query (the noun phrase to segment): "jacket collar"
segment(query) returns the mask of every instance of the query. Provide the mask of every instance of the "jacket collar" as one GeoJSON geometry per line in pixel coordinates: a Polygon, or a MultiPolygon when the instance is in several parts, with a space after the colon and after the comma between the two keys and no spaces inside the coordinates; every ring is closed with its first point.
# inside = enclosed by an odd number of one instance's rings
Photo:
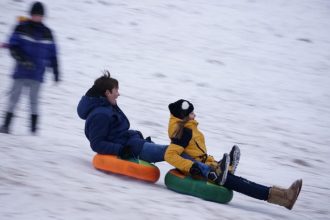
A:
{"type": "MultiPolygon", "coordinates": [[[[171,114],[170,116],[168,129],[168,133],[169,137],[173,137],[171,136],[173,135],[177,128],[177,124],[183,121],[181,120],[183,119],[180,119],[176,117],[171,114]]],[[[189,120],[185,125],[184,127],[191,129],[196,129],[198,125],[198,122],[195,120],[189,120]]]]}

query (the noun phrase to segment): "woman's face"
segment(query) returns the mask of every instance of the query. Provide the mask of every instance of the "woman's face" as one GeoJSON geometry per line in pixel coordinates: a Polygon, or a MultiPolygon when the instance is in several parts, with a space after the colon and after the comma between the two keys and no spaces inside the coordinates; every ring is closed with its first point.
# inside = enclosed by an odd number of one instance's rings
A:
{"type": "Polygon", "coordinates": [[[194,120],[196,116],[197,115],[193,112],[191,112],[188,117],[189,117],[189,120],[194,120]]]}
{"type": "Polygon", "coordinates": [[[120,96],[119,92],[119,88],[114,88],[110,91],[111,90],[106,90],[105,95],[107,99],[112,105],[116,105],[117,103],[117,101],[116,101],[118,97],[119,96],[120,96]]]}

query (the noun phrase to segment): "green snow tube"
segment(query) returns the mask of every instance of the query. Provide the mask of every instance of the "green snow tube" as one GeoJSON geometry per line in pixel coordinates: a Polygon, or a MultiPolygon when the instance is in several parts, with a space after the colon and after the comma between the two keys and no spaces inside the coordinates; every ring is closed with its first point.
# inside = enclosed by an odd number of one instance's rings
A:
{"type": "Polygon", "coordinates": [[[175,169],[172,169],[166,174],[165,179],[165,185],[170,189],[177,192],[201,198],[205,200],[211,201],[219,203],[227,203],[231,201],[233,197],[233,191],[226,188],[209,182],[204,180],[200,180],[194,179],[189,176],[184,175],[175,169]]]}

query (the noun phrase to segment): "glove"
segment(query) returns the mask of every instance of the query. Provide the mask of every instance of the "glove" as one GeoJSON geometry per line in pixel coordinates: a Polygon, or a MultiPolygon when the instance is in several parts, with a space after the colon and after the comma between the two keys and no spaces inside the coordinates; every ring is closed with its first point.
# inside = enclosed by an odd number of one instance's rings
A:
{"type": "Polygon", "coordinates": [[[136,138],[133,138],[129,139],[126,143],[126,145],[129,149],[131,155],[135,157],[137,157],[141,152],[143,148],[144,143],[145,143],[144,139],[136,138]]]}
{"type": "Polygon", "coordinates": [[[23,66],[25,66],[23,67],[29,70],[33,70],[34,68],[34,64],[32,62],[28,61],[22,61],[18,63],[23,66]]]}
{"type": "Polygon", "coordinates": [[[33,62],[29,61],[25,55],[21,51],[21,50],[16,47],[10,47],[9,45],[9,49],[12,56],[16,61],[19,65],[21,65],[25,68],[29,70],[31,70],[35,68],[35,66],[33,62]]]}
{"type": "Polygon", "coordinates": [[[127,159],[131,157],[131,151],[129,146],[123,146],[122,150],[121,151],[118,156],[122,159],[127,159]]]}
{"type": "Polygon", "coordinates": [[[189,171],[190,175],[193,177],[201,177],[208,178],[208,176],[211,170],[211,168],[207,165],[203,163],[197,161],[196,163],[195,161],[189,171]]]}
{"type": "Polygon", "coordinates": [[[150,143],[154,143],[151,138],[150,136],[149,136],[145,138],[146,141],[150,143]]]}
{"type": "Polygon", "coordinates": [[[190,169],[189,172],[192,177],[196,177],[201,176],[201,171],[197,163],[196,162],[194,163],[193,164],[190,169]]]}

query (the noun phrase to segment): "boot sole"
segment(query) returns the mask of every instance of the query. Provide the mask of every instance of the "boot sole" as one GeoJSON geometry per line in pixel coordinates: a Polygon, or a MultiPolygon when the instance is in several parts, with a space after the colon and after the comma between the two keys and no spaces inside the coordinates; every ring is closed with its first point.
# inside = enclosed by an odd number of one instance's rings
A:
{"type": "Polygon", "coordinates": [[[219,184],[220,185],[224,185],[226,181],[227,177],[228,171],[230,160],[230,158],[228,154],[225,154],[226,156],[225,166],[223,170],[222,171],[222,176],[223,176],[219,184]]]}
{"type": "Polygon", "coordinates": [[[287,207],[290,211],[292,209],[295,203],[296,202],[301,190],[302,186],[302,179],[298,180],[299,187],[297,191],[296,195],[294,199],[294,202],[288,207],[287,207]]]}
{"type": "Polygon", "coordinates": [[[229,157],[233,159],[230,160],[230,165],[232,169],[230,173],[233,174],[235,173],[239,163],[240,159],[240,155],[241,155],[239,147],[236,144],[235,146],[234,144],[233,149],[230,154],[231,156],[229,157]]]}

